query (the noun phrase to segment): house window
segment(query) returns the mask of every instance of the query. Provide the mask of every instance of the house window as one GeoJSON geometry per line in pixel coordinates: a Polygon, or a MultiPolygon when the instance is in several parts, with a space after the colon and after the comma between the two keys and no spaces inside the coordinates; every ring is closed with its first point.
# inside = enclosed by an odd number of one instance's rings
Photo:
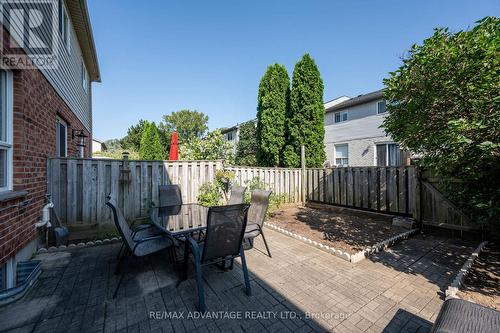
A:
{"type": "Polygon", "coordinates": [[[230,131],[227,135],[227,139],[228,141],[232,141],[233,139],[233,133],[231,132],[230,131]]]}
{"type": "Polygon", "coordinates": [[[334,122],[336,123],[343,122],[348,120],[348,116],[346,111],[341,111],[343,112],[336,112],[334,116],[334,122]]]}
{"type": "Polygon", "coordinates": [[[377,104],[377,114],[381,114],[386,112],[387,111],[386,106],[386,102],[384,99],[383,101],[379,101],[377,104]]]}
{"type": "Polygon", "coordinates": [[[348,161],[348,146],[347,144],[343,144],[341,145],[335,145],[335,164],[338,166],[348,166],[349,162],[348,161]]]}
{"type": "Polygon", "coordinates": [[[403,165],[403,161],[405,153],[401,151],[398,144],[390,143],[392,144],[376,144],[376,157],[377,161],[376,166],[398,166],[403,165]]]}
{"type": "Polygon", "coordinates": [[[56,126],[56,144],[57,156],[60,157],[66,157],[67,155],[67,125],[62,119],[58,118],[57,117],[56,126]]]}
{"type": "Polygon", "coordinates": [[[13,148],[12,141],[13,143],[12,110],[12,72],[5,70],[0,70],[0,192],[10,190],[12,190],[12,182],[13,148]]]}
{"type": "Polygon", "coordinates": [[[70,49],[70,23],[68,14],[66,8],[64,4],[64,0],[59,0],[59,29],[63,43],[64,43],[69,53],[70,49]]]}
{"type": "Polygon", "coordinates": [[[85,91],[87,92],[88,86],[88,73],[85,66],[84,62],[82,60],[82,67],[81,65],[82,71],[82,85],[85,91]]]}

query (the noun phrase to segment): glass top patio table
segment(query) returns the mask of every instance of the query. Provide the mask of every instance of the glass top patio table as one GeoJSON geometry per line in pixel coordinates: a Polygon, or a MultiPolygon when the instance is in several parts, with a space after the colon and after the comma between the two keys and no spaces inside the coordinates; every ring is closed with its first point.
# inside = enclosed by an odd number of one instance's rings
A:
{"type": "Polygon", "coordinates": [[[197,204],[184,204],[173,206],[155,207],[151,208],[150,217],[155,226],[174,237],[188,234],[205,229],[206,229],[208,216],[209,207],[204,206],[197,204]]]}

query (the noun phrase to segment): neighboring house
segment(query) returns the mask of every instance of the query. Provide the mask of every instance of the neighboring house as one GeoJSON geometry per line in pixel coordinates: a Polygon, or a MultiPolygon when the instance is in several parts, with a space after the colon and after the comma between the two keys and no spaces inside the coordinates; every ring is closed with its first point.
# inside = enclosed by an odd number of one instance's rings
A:
{"type": "Polygon", "coordinates": [[[93,138],[92,141],[92,153],[101,152],[103,152],[107,150],[107,148],[104,142],[98,140],[93,138]]]}
{"type": "Polygon", "coordinates": [[[386,115],[386,102],[383,95],[383,90],[380,90],[352,98],[344,96],[329,102],[325,103],[325,143],[327,159],[331,164],[339,166],[390,166],[405,165],[409,163],[408,153],[400,150],[398,145],[380,127],[386,115]]]}
{"type": "Polygon", "coordinates": [[[233,148],[233,151],[236,152],[238,140],[239,140],[239,129],[240,125],[238,123],[237,125],[221,130],[221,132],[223,135],[225,140],[231,143],[233,148]]]}
{"type": "Polygon", "coordinates": [[[53,29],[38,29],[35,33],[27,26],[31,19],[30,15],[37,12],[37,1],[16,1],[2,0],[0,55],[2,59],[0,67],[0,273],[2,277],[0,289],[13,287],[15,283],[16,263],[31,257],[38,245],[39,240],[44,241],[43,232],[34,226],[41,219],[42,209],[47,202],[47,157],[90,157],[92,132],[91,82],[100,82],[100,75],[86,0],[63,0],[45,1],[47,12],[42,11],[42,21],[52,9],[53,29]],[[33,68],[24,68],[21,63],[11,63],[4,60],[13,54],[34,60],[38,55],[33,53],[33,44],[28,43],[52,39],[56,45],[57,67],[49,68],[42,63],[34,62],[33,68]],[[6,6],[16,6],[17,19],[6,6]],[[28,31],[30,37],[29,42],[25,39],[28,31]]]}

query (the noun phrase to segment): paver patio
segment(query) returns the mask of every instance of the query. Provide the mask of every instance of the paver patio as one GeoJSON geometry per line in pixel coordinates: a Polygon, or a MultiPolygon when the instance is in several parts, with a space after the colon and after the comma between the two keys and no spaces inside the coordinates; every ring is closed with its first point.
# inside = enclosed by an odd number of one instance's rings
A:
{"type": "MultiPolygon", "coordinates": [[[[208,311],[211,318],[195,318],[196,285],[193,277],[176,287],[177,277],[170,264],[165,263],[166,256],[161,254],[143,261],[130,261],[127,275],[116,299],[110,298],[119,279],[113,274],[119,243],[37,255],[43,262],[43,273],[37,286],[23,299],[0,309],[0,330],[22,332],[107,332],[119,330],[123,332],[218,331],[274,332],[281,331],[389,332],[394,331],[425,332],[430,329],[444,299],[444,290],[474,248],[463,243],[431,237],[417,236],[357,264],[351,264],[336,257],[271,230],[266,232],[274,258],[269,258],[255,249],[247,252],[248,266],[251,274],[253,297],[247,297],[243,290],[243,279],[240,267],[237,263],[233,271],[223,272],[214,267],[207,267],[205,277],[208,311]]],[[[263,250],[263,245],[256,241],[256,247],[263,250]]]]}

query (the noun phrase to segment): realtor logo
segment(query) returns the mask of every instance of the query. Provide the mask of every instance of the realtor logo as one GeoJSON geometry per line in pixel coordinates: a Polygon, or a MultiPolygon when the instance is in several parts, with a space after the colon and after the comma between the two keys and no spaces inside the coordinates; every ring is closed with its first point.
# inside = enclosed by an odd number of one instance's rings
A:
{"type": "Polygon", "coordinates": [[[4,67],[15,69],[52,69],[57,68],[58,42],[58,12],[59,8],[57,0],[0,0],[0,17],[4,28],[0,30],[0,39],[1,63],[4,67]],[[4,36],[6,31],[9,36],[4,36]]]}

